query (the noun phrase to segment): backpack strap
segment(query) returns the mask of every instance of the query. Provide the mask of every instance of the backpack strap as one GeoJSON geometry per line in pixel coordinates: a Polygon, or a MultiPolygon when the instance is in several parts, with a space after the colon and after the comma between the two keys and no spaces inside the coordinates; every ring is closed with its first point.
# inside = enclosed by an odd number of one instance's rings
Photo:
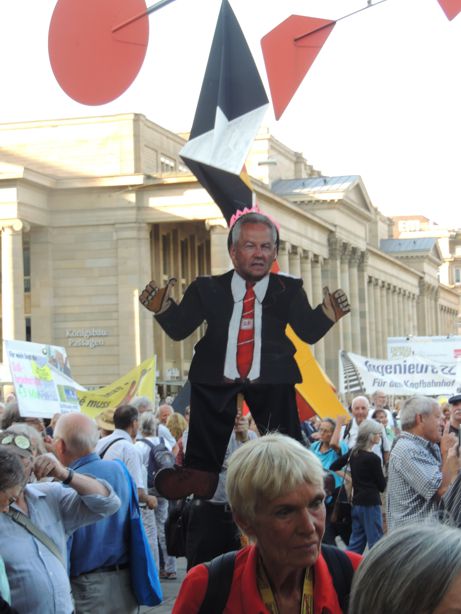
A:
{"type": "Polygon", "coordinates": [[[339,604],[343,612],[346,613],[348,609],[349,596],[354,572],[354,569],[351,561],[345,552],[338,548],[325,544],[321,544],[321,551],[326,563],[333,581],[334,588],[338,598],[339,604]]]}
{"type": "Polygon", "coordinates": [[[208,570],[208,583],[206,593],[198,614],[222,614],[228,599],[233,578],[234,567],[237,551],[231,551],[218,556],[205,564],[208,570]]]}
{"type": "MultiPolygon", "coordinates": [[[[219,614],[223,612],[228,599],[232,582],[236,555],[237,551],[232,551],[216,557],[210,562],[205,564],[208,570],[208,582],[206,594],[198,614],[219,614]]],[[[351,562],[347,554],[338,548],[322,543],[321,550],[331,576],[342,612],[347,612],[349,597],[354,570],[351,562]]]]}
{"type": "Polygon", "coordinates": [[[55,543],[41,528],[34,524],[29,517],[19,510],[12,509],[8,509],[5,513],[16,523],[21,526],[36,538],[51,551],[54,555],[62,564],[65,570],[67,571],[67,564],[61,552],[55,543]]]}
{"type": "Polygon", "coordinates": [[[138,441],[140,441],[148,445],[152,450],[156,448],[155,444],[146,438],[142,438],[138,441]]]}
{"type": "Polygon", "coordinates": [[[119,437],[121,438],[117,438],[112,441],[101,451],[99,455],[102,460],[110,447],[118,441],[120,441],[124,439],[123,437],[119,437]]]}

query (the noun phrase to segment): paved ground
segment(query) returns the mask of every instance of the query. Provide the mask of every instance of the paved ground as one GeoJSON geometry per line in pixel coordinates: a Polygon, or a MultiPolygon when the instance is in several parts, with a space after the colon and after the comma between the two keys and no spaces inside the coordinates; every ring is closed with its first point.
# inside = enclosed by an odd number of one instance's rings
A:
{"type": "Polygon", "coordinates": [[[161,580],[161,584],[163,593],[163,602],[158,606],[149,608],[145,607],[140,609],[141,614],[171,614],[174,602],[179,590],[182,581],[186,573],[186,558],[177,558],[177,580],[161,580]]]}

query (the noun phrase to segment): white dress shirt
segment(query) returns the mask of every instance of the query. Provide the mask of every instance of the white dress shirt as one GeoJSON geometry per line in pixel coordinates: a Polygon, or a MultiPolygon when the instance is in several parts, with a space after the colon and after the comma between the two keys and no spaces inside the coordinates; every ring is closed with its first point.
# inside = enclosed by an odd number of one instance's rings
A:
{"type": "MultiPolygon", "coordinates": [[[[228,338],[224,369],[224,376],[229,379],[233,380],[241,378],[237,366],[237,344],[239,331],[243,308],[243,300],[246,293],[246,282],[235,270],[231,282],[231,289],[234,301],[234,308],[230,321],[228,331],[228,338]]],[[[262,317],[262,303],[266,294],[269,282],[269,275],[267,275],[255,284],[253,288],[255,294],[254,317],[254,348],[252,365],[248,375],[248,380],[253,380],[259,378],[260,374],[261,358],[261,339],[262,317]]]]}

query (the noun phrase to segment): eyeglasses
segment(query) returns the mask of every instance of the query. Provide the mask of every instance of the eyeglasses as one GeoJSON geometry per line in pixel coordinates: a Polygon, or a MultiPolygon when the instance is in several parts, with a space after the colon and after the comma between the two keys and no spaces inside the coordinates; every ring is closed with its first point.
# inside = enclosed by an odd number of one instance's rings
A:
{"type": "Polygon", "coordinates": [[[30,450],[31,446],[31,442],[26,436],[22,435],[15,435],[10,434],[3,436],[0,440],[0,445],[10,445],[12,444],[22,450],[30,450]]]}

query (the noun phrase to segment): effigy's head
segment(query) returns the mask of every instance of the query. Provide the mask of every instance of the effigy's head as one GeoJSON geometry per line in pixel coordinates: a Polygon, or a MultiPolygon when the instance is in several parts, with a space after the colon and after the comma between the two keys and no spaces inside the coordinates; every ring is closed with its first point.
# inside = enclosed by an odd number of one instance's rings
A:
{"type": "Polygon", "coordinates": [[[250,210],[237,216],[230,230],[228,238],[228,249],[235,269],[245,280],[255,282],[260,280],[268,274],[277,255],[279,243],[279,233],[276,224],[267,216],[261,213],[250,210]]]}

